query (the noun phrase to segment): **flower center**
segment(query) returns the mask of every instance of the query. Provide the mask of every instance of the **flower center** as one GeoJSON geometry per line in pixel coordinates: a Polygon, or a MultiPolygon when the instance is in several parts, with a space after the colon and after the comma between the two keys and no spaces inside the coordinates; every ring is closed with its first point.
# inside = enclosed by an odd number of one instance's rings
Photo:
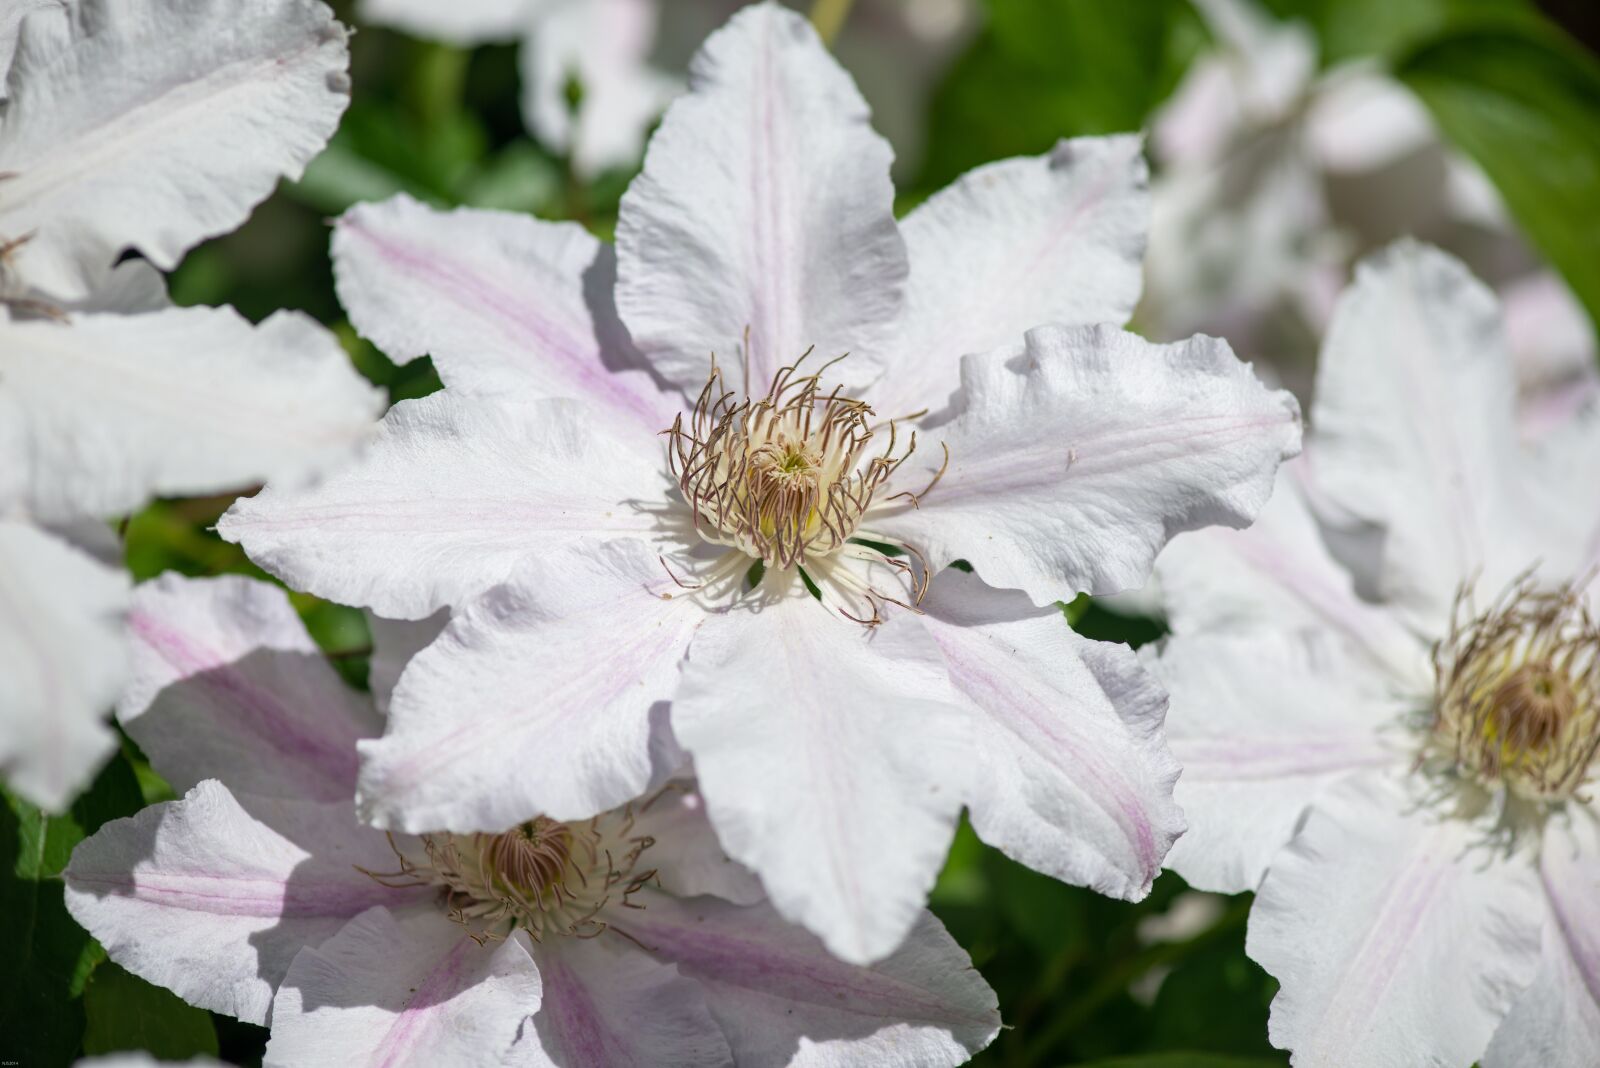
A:
{"type": "MultiPolygon", "coordinates": [[[[800,375],[800,361],[779,371],[766,394],[754,400],[724,389],[720,371],[714,368],[687,421],[680,415],[668,431],[670,468],[692,510],[696,532],[706,541],[735,548],[773,568],[788,569],[838,552],[855,536],[876,495],[915,449],[915,434],[900,453],[892,420],[883,452],[866,455],[875,433],[872,407],[835,389],[823,395],[819,374],[800,375]]],[[[919,494],[895,494],[915,501],[919,494]]]]}
{"type": "Polygon", "coordinates": [[[500,834],[424,835],[418,839],[424,857],[414,857],[395,845],[401,868],[396,873],[366,873],[388,886],[439,886],[448,914],[481,941],[501,937],[521,927],[537,942],[550,935],[595,937],[607,929],[600,913],[615,900],[623,902],[655,876],[653,871],[635,873],[640,857],[654,842],[648,837],[632,836],[632,811],[623,810],[580,823],[564,823],[541,816],[500,834]]]}
{"type": "Polygon", "coordinates": [[[1517,796],[1541,802],[1571,798],[1587,779],[1600,743],[1600,630],[1577,591],[1570,587],[1551,592],[1536,591],[1527,578],[1515,583],[1484,615],[1462,622],[1465,595],[1459,596],[1449,636],[1436,648],[1435,735],[1459,769],[1487,785],[1503,785],[1517,796]]]}

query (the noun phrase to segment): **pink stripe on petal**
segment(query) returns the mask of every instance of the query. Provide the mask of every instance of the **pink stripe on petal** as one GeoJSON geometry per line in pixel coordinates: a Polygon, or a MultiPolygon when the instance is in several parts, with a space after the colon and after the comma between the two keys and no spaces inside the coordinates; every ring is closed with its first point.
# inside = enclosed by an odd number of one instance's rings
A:
{"type": "MultiPolygon", "coordinates": [[[[153,615],[135,610],[128,619],[135,636],[158,653],[179,676],[172,686],[192,686],[204,691],[215,709],[214,722],[248,735],[253,744],[263,745],[290,759],[284,762],[285,770],[300,768],[315,775],[320,782],[354,785],[358,764],[355,743],[365,736],[349,719],[344,708],[329,708],[319,716],[316,729],[309,727],[306,714],[290,712],[278,694],[252,680],[237,667],[241,662],[202,644],[153,615]]],[[[314,654],[263,649],[258,653],[300,657],[314,654]]]]}
{"type": "Polygon", "coordinates": [[[469,949],[479,948],[464,935],[440,963],[431,971],[407,1001],[375,1052],[371,1064],[376,1068],[387,1068],[407,1062],[411,1052],[438,1021],[438,1010],[463,988],[462,979],[467,969],[466,957],[469,949]]]}

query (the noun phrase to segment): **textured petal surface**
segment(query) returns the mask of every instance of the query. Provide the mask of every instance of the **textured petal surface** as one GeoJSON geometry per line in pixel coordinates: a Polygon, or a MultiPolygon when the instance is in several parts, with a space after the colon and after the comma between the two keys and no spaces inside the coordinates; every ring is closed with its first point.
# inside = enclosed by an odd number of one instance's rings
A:
{"type": "MultiPolygon", "coordinates": [[[[871,529],[922,548],[936,568],[963,557],[992,585],[1022,589],[1039,604],[1072,599],[1078,592],[1111,593],[1143,585],[1157,551],[1175,534],[1207,525],[1245,526],[1257,515],[1270,493],[1278,463],[1299,451],[1299,408],[1290,394],[1266,390],[1220,340],[1200,337],[1175,345],[1153,345],[1112,327],[1051,327],[1030,330],[1024,347],[963,358],[961,378],[966,410],[942,433],[951,458],[945,476],[917,509],[905,504],[867,519],[871,529]]],[[[937,468],[941,451],[925,441],[912,462],[937,468]]],[[[918,489],[918,475],[908,472],[895,484],[918,489]]]]}
{"type": "Polygon", "coordinates": [[[1281,467],[1273,495],[1253,525],[1244,530],[1201,530],[1177,537],[1162,553],[1154,568],[1172,632],[1180,636],[1305,629],[1326,632],[1362,659],[1361,669],[1391,676],[1405,689],[1423,689],[1433,685],[1427,646],[1385,609],[1360,599],[1349,573],[1333,556],[1306,499],[1307,460],[1302,457],[1281,467]]]}
{"type": "Polygon", "coordinates": [[[1272,1006],[1269,1031],[1273,1044],[1293,1050],[1296,1068],[1342,1068],[1354,1064],[1379,1068],[1459,1068],[1479,1058],[1513,1001],[1533,979],[1538,962],[1543,911],[1535,868],[1524,856],[1502,857],[1484,838],[1484,829],[1453,818],[1437,823],[1389,775],[1371,772],[1349,779],[1320,798],[1293,843],[1274,862],[1254,903],[1246,951],[1283,985],[1272,1006]]]}
{"type": "Polygon", "coordinates": [[[869,967],[850,965],[831,956],[816,937],[782,919],[770,906],[741,907],[709,898],[679,900],[651,891],[637,898],[644,908],[616,921],[622,930],[703,986],[710,1009],[729,1037],[737,1064],[751,1068],[837,1068],[865,1064],[937,1066],[961,1064],[997,1035],[1000,1022],[995,996],[960,948],[931,914],[921,911],[904,942],[887,958],[869,967]]]}
{"type": "Polygon", "coordinates": [[[686,897],[709,894],[740,905],[757,904],[767,897],[757,876],[725,854],[706,813],[704,801],[689,782],[673,782],[637,811],[633,834],[651,837],[656,843],[648,854],[648,866],[656,871],[657,885],[671,895],[686,897]]]}
{"type": "Polygon", "coordinates": [[[754,610],[746,607],[708,618],[695,640],[672,711],[673,728],[691,754],[713,823],[728,854],[758,873],[780,912],[816,932],[834,953],[851,962],[866,963],[887,955],[913,925],[944,858],[971,775],[971,716],[945,677],[939,650],[913,617],[899,616],[871,632],[828,612],[808,595],[791,590],[754,610]]]}
{"type": "Polygon", "coordinates": [[[348,101],[346,32],[318,0],[260,0],[244,6],[219,0],[130,4],[109,0],[78,0],[70,47],[36,47],[25,36],[14,61],[11,98],[0,143],[0,171],[15,172],[0,201],[0,234],[35,233],[18,266],[25,279],[62,300],[81,297],[124,247],[134,246],[162,268],[171,269],[191,245],[236,227],[284,176],[295,178],[331,136],[348,101]]]}
{"type": "Polygon", "coordinates": [[[543,985],[543,1001],[534,1023],[540,1057],[534,1063],[552,1068],[649,1068],[660,1065],[684,1068],[732,1064],[727,1040],[707,1009],[704,993],[696,983],[679,975],[675,967],[655,961],[626,939],[608,935],[590,939],[555,937],[534,949],[543,985]]]}
{"type": "Polygon", "coordinates": [[[326,804],[236,797],[214,780],[196,786],[182,801],[150,806],[132,817],[111,822],[77,847],[66,873],[68,909],[120,965],[196,1005],[256,1023],[265,1022],[274,989],[299,950],[331,936],[352,917],[375,905],[431,903],[432,891],[389,889],[353,866],[393,872],[397,860],[383,835],[357,824],[349,802],[326,804]]]}
{"type": "Polygon", "coordinates": [[[943,655],[951,680],[977,707],[976,774],[968,804],[973,827],[983,839],[1019,861],[1056,878],[1122,898],[1138,898],[1147,893],[1184,821],[1171,795],[1178,769],[1160,736],[1167,698],[1127,648],[1077,637],[1056,607],[1037,609],[1022,593],[990,589],[974,576],[951,569],[936,577],[922,605],[926,627],[943,655]]]}
{"type": "Polygon", "coordinates": [[[1564,817],[1547,829],[1543,845],[1542,878],[1551,913],[1545,926],[1541,964],[1537,978],[1512,1009],[1482,1060],[1484,1068],[1580,1068],[1591,1063],[1600,1045],[1600,818],[1589,808],[1574,807],[1568,823],[1564,817]]]}
{"type": "Polygon", "coordinates": [[[652,435],[667,427],[681,406],[678,398],[661,390],[643,367],[612,307],[616,254],[576,223],[547,222],[523,214],[460,208],[446,213],[402,196],[380,203],[358,205],[339,219],[332,246],[339,297],[358,330],[399,363],[428,353],[451,390],[580,398],[613,420],[618,429],[652,435]]]}
{"type": "Polygon", "coordinates": [[[1183,770],[1175,794],[1189,822],[1166,862],[1195,888],[1230,893],[1256,889],[1276,853],[1289,842],[1307,806],[1330,785],[1362,769],[1382,766],[1403,767],[1412,757],[1409,734],[1383,734],[1412,704],[1386,693],[1385,680],[1318,633],[1264,629],[1253,635],[1206,634],[1171,640],[1158,657],[1144,658],[1172,696],[1166,735],[1183,770]]]}
{"type": "Polygon", "coordinates": [[[420,620],[393,620],[368,612],[366,616],[372,643],[372,651],[369,662],[369,688],[375,705],[380,712],[386,714],[395,687],[412,658],[437,639],[449,622],[449,609],[442,609],[432,615],[420,620]]]}
{"type": "Polygon", "coordinates": [[[69,323],[0,321],[0,421],[16,421],[16,443],[2,441],[5,463],[18,465],[20,503],[43,521],[118,514],[138,507],[151,495],[187,495],[239,488],[268,478],[299,479],[343,459],[369,435],[383,396],[356,373],[333,335],[303,314],[280,312],[256,327],[232,310],[195,307],[137,315],[83,314],[69,323]]]}
{"type": "Polygon", "coordinates": [[[921,409],[941,410],[958,384],[960,356],[1016,344],[1027,330],[1046,323],[1125,324],[1138,300],[1149,211],[1148,172],[1137,135],[1064,140],[1048,155],[995,162],[973,170],[911,212],[902,225],[911,264],[905,316],[886,375],[869,394],[879,415],[899,417],[921,409]]]}
{"type": "Polygon", "coordinates": [[[0,101],[7,97],[7,76],[13,57],[22,20],[32,12],[55,7],[55,0],[5,0],[0,6],[0,101]]]}
{"type": "Polygon", "coordinates": [[[103,720],[126,677],[127,655],[121,624],[130,596],[127,576],[29,523],[0,520],[0,768],[8,786],[33,803],[54,811],[64,809],[118,742],[103,720]]]}
{"type": "Polygon", "coordinates": [[[521,403],[464,400],[447,391],[394,406],[365,457],[313,487],[299,491],[271,488],[235,504],[217,525],[225,538],[242,544],[253,560],[292,586],[342,603],[364,606],[391,618],[422,619],[444,606],[460,604],[505,579],[520,560],[586,537],[649,531],[655,520],[635,505],[660,499],[667,484],[661,454],[635,451],[594,424],[576,401],[550,400],[521,403]]]}
{"type": "Polygon", "coordinates": [[[1405,241],[1359,265],[1354,286],[1341,298],[1321,354],[1313,419],[1317,432],[1317,480],[1329,497],[1356,516],[1382,524],[1386,531],[1380,593],[1413,611],[1424,624],[1444,619],[1460,582],[1481,572],[1484,588],[1493,594],[1540,556],[1539,546],[1518,521],[1529,513],[1514,419],[1515,380],[1494,297],[1459,262],[1434,249],[1405,241]]]}
{"type": "Polygon", "coordinates": [[[128,621],[133,673],[117,705],[117,716],[160,774],[179,792],[213,777],[235,792],[346,803],[355,790],[358,740],[379,734],[381,722],[368,698],[349,689],[315,645],[280,587],[238,576],[194,580],[170,573],[137,588],[128,621]]]}
{"type": "Polygon", "coordinates": [[[326,942],[305,949],[294,959],[273,1007],[272,1033],[263,1064],[277,1068],[324,1064],[427,1068],[475,1068],[480,1065],[519,1065],[531,1062],[516,1049],[540,1003],[541,983],[525,933],[481,945],[437,909],[401,917],[384,908],[375,908],[358,915],[326,942]]]}
{"type": "Polygon", "coordinates": [[[651,142],[643,170],[622,202],[617,232],[620,277],[618,305],[635,341],[663,376],[695,391],[705,383],[713,352],[723,367],[738,369],[744,334],[749,333],[748,371],[753,393],[764,393],[773,374],[812,346],[827,360],[846,352],[857,354],[840,369],[858,377],[881,358],[902,302],[907,256],[893,217],[889,146],[868,126],[867,108],[849,77],[831,58],[804,17],[768,2],[744,9],[708,40],[690,68],[690,91],[671,106],[651,142]]]}
{"type": "Polygon", "coordinates": [[[511,579],[455,613],[443,636],[413,661],[392,698],[387,736],[362,745],[360,809],[376,825],[410,830],[497,831],[541,813],[559,819],[584,819],[639,797],[650,781],[651,707],[671,698],[689,639],[706,612],[680,592],[649,545],[641,541],[618,541],[582,546],[526,562],[511,579]]]}

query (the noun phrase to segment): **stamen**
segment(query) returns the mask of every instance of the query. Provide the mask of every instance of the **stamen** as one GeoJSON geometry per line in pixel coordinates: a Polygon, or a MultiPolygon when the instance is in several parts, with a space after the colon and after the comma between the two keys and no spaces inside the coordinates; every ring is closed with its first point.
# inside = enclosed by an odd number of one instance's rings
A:
{"type": "Polygon", "coordinates": [[[1520,577],[1483,615],[1473,618],[1465,589],[1456,598],[1449,635],[1433,651],[1437,680],[1435,732],[1457,768],[1488,785],[1502,785],[1520,797],[1543,802],[1573,797],[1586,782],[1600,747],[1600,629],[1576,585],[1552,591],[1537,591],[1530,574],[1520,577]]]}

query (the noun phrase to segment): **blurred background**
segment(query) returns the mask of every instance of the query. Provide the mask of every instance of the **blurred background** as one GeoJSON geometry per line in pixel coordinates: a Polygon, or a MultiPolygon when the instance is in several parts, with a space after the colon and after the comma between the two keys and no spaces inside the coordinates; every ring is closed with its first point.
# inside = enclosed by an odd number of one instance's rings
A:
{"type": "MultiPolygon", "coordinates": [[[[1146,129],[1156,197],[1146,296],[1132,327],[1159,341],[1203,331],[1225,337],[1264,374],[1306,395],[1325,318],[1355,258],[1407,232],[1457,253],[1501,295],[1520,372],[1524,432],[1531,440],[1562,414],[1597,397],[1595,326],[1600,294],[1600,7],[1591,0],[910,0],[821,0],[804,5],[872,103],[877,127],[894,142],[902,211],[969,168],[1006,156],[1045,152],[1058,137],[1146,129]]],[[[359,369],[399,400],[439,388],[426,360],[397,369],[346,324],[333,291],[326,221],[354,203],[404,191],[435,204],[491,207],[577,221],[610,238],[619,198],[637,167],[644,139],[699,41],[739,5],[735,0],[521,0],[454,4],[446,0],[343,0],[332,5],[353,28],[353,101],[336,138],[301,181],[283,186],[241,230],[195,249],[172,277],[173,298],[184,304],[232,304],[256,320],[283,306],[305,310],[336,330],[359,369]]],[[[1247,900],[1195,893],[1167,873],[1146,901],[1130,905],[1057,884],[990,851],[963,827],[932,903],[997,992],[1009,1027],[977,1063],[995,1066],[1094,1065],[1100,1068],[1261,1068],[1288,1063],[1265,1038],[1273,983],[1243,953],[1247,900]]],[[[142,1048],[174,1060],[205,1052],[241,1065],[258,1065],[267,1032],[192,1008],[113,965],[64,912],[57,875],[75,843],[102,823],[172,794],[129,743],[67,816],[48,819],[14,798],[0,814],[0,944],[0,1029],[25,1066],[67,1064],[78,1054],[142,1048]]],[[[128,562],[135,575],[260,573],[209,529],[233,498],[157,503],[125,522],[128,562]]],[[[368,637],[361,613],[297,595],[297,607],[353,685],[365,685],[368,637]]],[[[1136,597],[1063,606],[1069,623],[1092,637],[1143,644],[1164,633],[1136,597]]]]}

